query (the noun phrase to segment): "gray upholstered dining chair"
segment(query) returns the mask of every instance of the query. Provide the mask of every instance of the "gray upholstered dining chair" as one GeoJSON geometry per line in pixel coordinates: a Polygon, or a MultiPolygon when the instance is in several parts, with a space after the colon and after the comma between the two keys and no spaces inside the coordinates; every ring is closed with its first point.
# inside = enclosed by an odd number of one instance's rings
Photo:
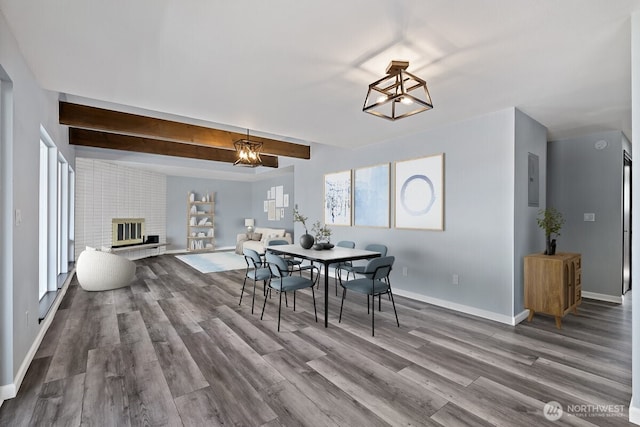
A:
{"type": "MultiPolygon", "coordinates": [[[[277,330],[280,331],[280,323],[282,299],[282,293],[293,292],[293,309],[295,312],[296,302],[296,291],[302,289],[311,288],[314,308],[315,320],[317,323],[317,313],[316,309],[314,287],[319,277],[319,269],[313,265],[312,269],[318,270],[314,280],[301,276],[294,276],[290,275],[288,264],[283,258],[270,252],[266,252],[266,260],[271,273],[271,278],[268,284],[268,294],[270,295],[272,289],[279,293],[278,319],[278,325],[277,330]]],[[[265,295],[261,318],[263,318],[268,296],[265,295]]]]}
{"type": "MultiPolygon", "coordinates": [[[[302,260],[289,256],[287,256],[282,258],[287,262],[288,270],[290,274],[298,270],[301,276],[303,270],[311,270],[313,266],[307,265],[302,265],[302,260]]],[[[291,244],[285,240],[273,240],[270,242],[270,246],[286,245],[291,244]]]]}
{"type": "Polygon", "coordinates": [[[260,255],[257,251],[246,248],[243,249],[243,253],[247,267],[241,293],[239,305],[241,304],[247,279],[253,280],[252,315],[254,311],[255,295],[257,281],[263,281],[264,287],[264,293],[266,296],[266,282],[270,279],[271,275],[269,268],[264,266],[260,255]]]}
{"type": "MultiPolygon", "coordinates": [[[[367,295],[367,307],[369,313],[369,296],[371,296],[372,336],[374,336],[374,326],[375,296],[379,296],[383,294],[388,294],[392,303],[396,320],[398,327],[400,326],[390,285],[389,275],[392,269],[396,257],[390,256],[371,259],[361,272],[367,277],[343,281],[340,276],[340,284],[343,289],[339,320],[341,322],[344,301],[348,290],[367,295]]],[[[379,297],[379,311],[381,302],[379,297]]]]}
{"type": "MultiPolygon", "coordinates": [[[[347,280],[349,279],[350,273],[353,273],[355,279],[356,274],[364,274],[365,265],[346,265],[340,268],[347,272],[347,280]]],[[[367,244],[364,249],[370,251],[381,253],[381,257],[386,257],[388,249],[387,246],[380,244],[367,244]]]]}
{"type": "MultiPolygon", "coordinates": [[[[343,262],[329,264],[329,268],[334,268],[335,284],[335,291],[337,297],[338,281],[338,275],[342,266],[352,266],[351,261],[347,261],[343,262]]],[[[335,245],[338,247],[342,247],[351,249],[355,248],[355,242],[343,240],[344,241],[340,241],[335,245]]]]}

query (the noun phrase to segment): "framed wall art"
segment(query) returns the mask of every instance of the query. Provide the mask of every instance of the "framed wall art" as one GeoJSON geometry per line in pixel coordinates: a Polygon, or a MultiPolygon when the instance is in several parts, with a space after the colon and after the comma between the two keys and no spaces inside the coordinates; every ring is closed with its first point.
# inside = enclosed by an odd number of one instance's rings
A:
{"type": "Polygon", "coordinates": [[[354,171],[354,225],[359,226],[384,227],[389,228],[390,194],[390,168],[389,163],[356,169],[354,171]]]}
{"type": "Polygon", "coordinates": [[[444,153],[436,155],[403,161],[395,162],[395,227],[400,228],[444,231],[444,153]]]}
{"type": "Polygon", "coordinates": [[[347,226],[351,225],[351,194],[352,188],[351,177],[351,170],[333,173],[324,175],[324,221],[326,225],[343,225],[347,226]]]}

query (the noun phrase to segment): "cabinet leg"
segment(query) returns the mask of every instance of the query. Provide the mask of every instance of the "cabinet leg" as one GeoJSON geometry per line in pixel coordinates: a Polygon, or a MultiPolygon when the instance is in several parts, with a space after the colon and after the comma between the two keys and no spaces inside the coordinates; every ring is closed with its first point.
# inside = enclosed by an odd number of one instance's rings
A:
{"type": "Polygon", "coordinates": [[[529,309],[528,322],[531,322],[534,315],[534,311],[533,309],[529,309]]]}
{"type": "Polygon", "coordinates": [[[558,329],[561,329],[561,324],[562,318],[559,316],[555,316],[555,320],[556,326],[558,329]]]}

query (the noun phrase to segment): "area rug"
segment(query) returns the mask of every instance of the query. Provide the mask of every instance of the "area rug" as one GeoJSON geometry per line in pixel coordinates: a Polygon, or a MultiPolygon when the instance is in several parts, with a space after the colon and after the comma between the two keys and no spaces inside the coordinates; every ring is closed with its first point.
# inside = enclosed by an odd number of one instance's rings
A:
{"type": "Polygon", "coordinates": [[[176,255],[176,258],[187,264],[193,268],[203,273],[219,272],[246,268],[246,263],[243,256],[233,253],[235,252],[222,252],[204,253],[184,255],[176,255]]]}

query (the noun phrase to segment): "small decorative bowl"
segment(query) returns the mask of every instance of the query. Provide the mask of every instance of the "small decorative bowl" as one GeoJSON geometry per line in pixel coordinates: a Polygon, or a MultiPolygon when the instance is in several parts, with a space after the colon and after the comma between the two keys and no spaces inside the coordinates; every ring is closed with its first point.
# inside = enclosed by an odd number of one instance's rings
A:
{"type": "Polygon", "coordinates": [[[320,243],[313,245],[313,249],[317,250],[321,250],[325,249],[324,244],[320,243]]]}
{"type": "Polygon", "coordinates": [[[331,249],[335,246],[333,244],[329,243],[324,243],[323,245],[324,249],[331,249]]]}

